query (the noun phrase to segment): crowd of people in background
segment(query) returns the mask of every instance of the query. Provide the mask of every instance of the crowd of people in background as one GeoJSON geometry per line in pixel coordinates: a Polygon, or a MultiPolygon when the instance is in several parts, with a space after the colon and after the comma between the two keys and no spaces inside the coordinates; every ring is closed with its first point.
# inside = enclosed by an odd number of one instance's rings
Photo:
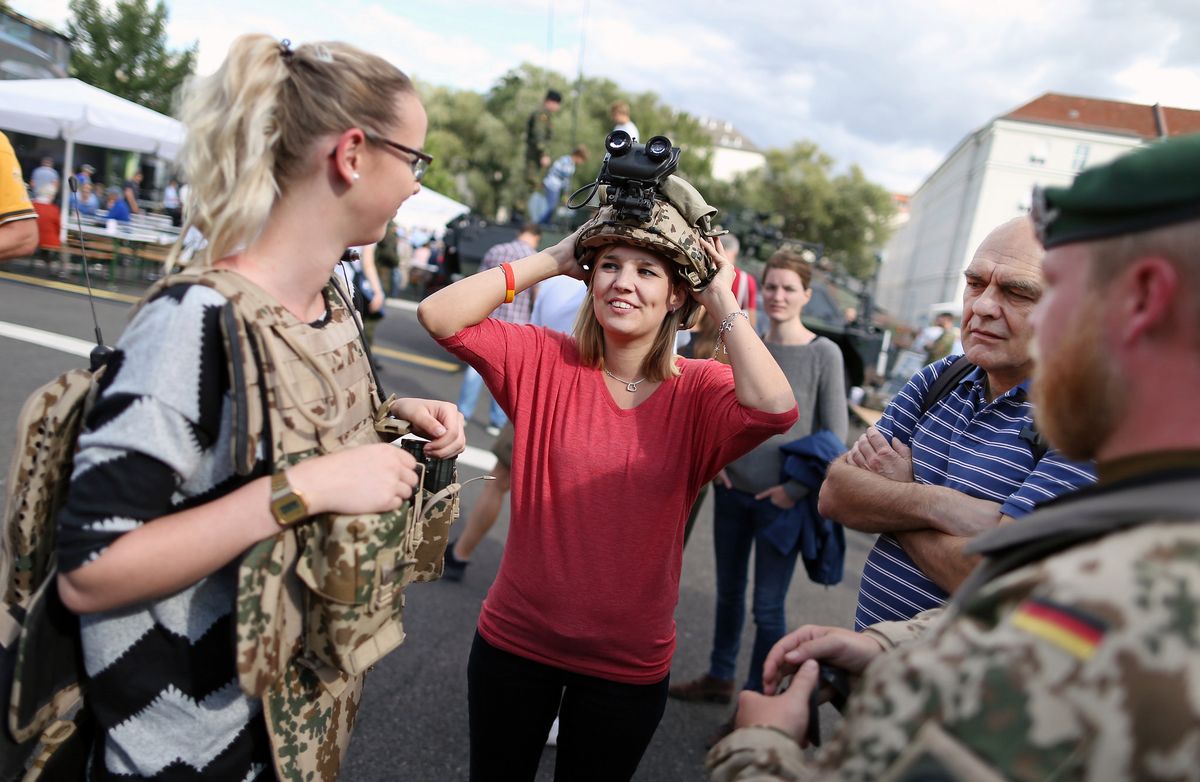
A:
{"type": "MultiPolygon", "coordinates": [[[[502,562],[480,611],[467,668],[471,780],[534,779],[547,737],[557,744],[556,779],[632,779],[670,700],[737,704],[704,740],[714,780],[1041,776],[1160,778],[1192,775],[1200,735],[1197,570],[1200,443],[1192,397],[1200,378],[1200,135],[1164,141],[1035,194],[1034,212],[994,227],[965,268],[961,315],[942,310],[912,346],[925,361],[860,436],[851,437],[842,351],[804,323],[814,281],[812,261],[786,248],[770,255],[757,275],[738,265],[738,240],[692,224],[665,194],[653,203],[655,232],[594,218],[557,241],[542,241],[589,150],[583,144],[552,161],[553,122],[564,98],[551,89],[527,121],[523,172],[532,193],[529,221],[483,256],[478,272],[417,293],[419,324],[465,368],[458,402],[382,398],[367,357],[387,298],[405,294],[436,266],[443,247],[429,231],[403,231],[392,220],[428,170],[425,109],[409,78],[383,59],[338,42],[294,48],[262,35],[239,37],[218,74],[195,84],[186,104],[188,162],[219,158],[240,174],[236,193],[212,173],[191,172],[196,202],[177,178],[166,181],[159,206],[177,228],[195,205],[206,220],[197,268],[244,278],[248,294],[276,304],[271,325],[252,324],[272,350],[292,351],[318,381],[270,400],[285,443],[260,443],[254,472],[235,471],[226,441],[236,421],[223,357],[182,355],[175,344],[222,345],[212,315],[228,298],[216,288],[183,284],[157,291],[122,335],[113,369],[85,426],[61,524],[59,592],[80,619],[99,728],[94,761],[112,773],[147,779],[198,754],[225,778],[262,779],[305,762],[279,737],[301,730],[340,761],[351,725],[309,720],[239,688],[237,560],[254,544],[289,538],[313,517],[332,512],[379,521],[419,490],[415,457],[383,443],[374,425],[390,411],[427,436],[426,455],[446,459],[461,452],[483,388],[490,394],[485,427],[497,464],[441,558],[446,580],[459,582],[509,497],[510,521],[502,562]],[[715,619],[707,670],[670,684],[683,551],[711,486],[715,619]],[[847,626],[786,628],[786,597],[798,565],[818,584],[840,580],[846,529],[875,535],[847,626]],[[230,695],[210,710],[170,712],[173,738],[125,729],[178,686],[227,688],[230,695]],[[846,710],[841,742],[812,758],[814,705],[840,687],[846,710]],[[265,115],[220,80],[264,80],[278,133],[261,154],[246,154],[267,133],[265,115]],[[348,246],[365,342],[330,277],[348,246]],[[174,631],[175,623],[218,627],[220,655],[174,631]],[[754,644],[739,666],[749,584],[754,644]],[[220,131],[230,116],[245,118],[235,138],[220,131]],[[121,416],[133,398],[148,414],[121,416]],[[318,100],[332,82],[343,100],[318,100]],[[691,241],[669,241],[662,223],[691,241]]],[[[25,177],[1,134],[0,259],[60,245],[62,176],[48,156],[25,177]]],[[[82,164],[70,209],[122,223],[145,213],[142,170],[105,189],[82,164]]],[[[290,686],[341,715],[357,705],[362,679],[309,659],[282,661],[290,686]]],[[[626,101],[611,104],[612,129],[639,138],[626,101]]]]}
{"type": "Polygon", "coordinates": [[[135,168],[128,178],[117,180],[106,186],[96,178],[96,167],[89,163],[80,164],[72,175],[75,181],[75,189],[66,191],[68,215],[62,213],[62,197],[68,185],[53,156],[43,156],[26,177],[21,177],[19,163],[16,168],[18,181],[24,183],[25,194],[34,205],[37,216],[39,237],[37,247],[48,250],[61,248],[61,230],[64,220],[78,213],[83,219],[105,221],[111,230],[120,225],[129,225],[137,215],[146,214],[148,205],[151,211],[166,215],[175,229],[181,228],[187,187],[174,178],[169,179],[158,193],[160,200],[147,202],[143,190],[144,175],[140,168],[135,168]]]}

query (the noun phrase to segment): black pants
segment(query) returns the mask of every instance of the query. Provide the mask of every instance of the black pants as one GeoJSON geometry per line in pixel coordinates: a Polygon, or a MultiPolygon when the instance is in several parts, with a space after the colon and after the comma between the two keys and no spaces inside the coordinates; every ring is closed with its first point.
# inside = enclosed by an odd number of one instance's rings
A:
{"type": "Polygon", "coordinates": [[[476,633],[468,665],[470,725],[470,778],[472,782],[534,780],[546,738],[556,713],[560,719],[555,782],[615,782],[631,779],[664,713],[669,677],[650,685],[630,685],[570,672],[514,655],[491,646],[476,633]]]}

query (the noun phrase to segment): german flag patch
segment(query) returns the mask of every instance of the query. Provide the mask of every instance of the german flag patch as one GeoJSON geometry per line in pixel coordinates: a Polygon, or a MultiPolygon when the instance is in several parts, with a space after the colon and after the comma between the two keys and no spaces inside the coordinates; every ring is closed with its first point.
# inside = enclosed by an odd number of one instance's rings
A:
{"type": "Polygon", "coordinates": [[[1033,598],[1020,604],[1011,619],[1013,626],[1062,649],[1083,661],[1090,659],[1107,630],[1107,624],[1089,615],[1045,599],[1033,598]]]}

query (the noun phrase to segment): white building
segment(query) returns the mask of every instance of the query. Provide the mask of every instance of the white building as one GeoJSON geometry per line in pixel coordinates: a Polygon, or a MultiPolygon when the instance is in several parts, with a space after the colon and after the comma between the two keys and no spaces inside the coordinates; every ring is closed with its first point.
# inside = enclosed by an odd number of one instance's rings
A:
{"type": "Polygon", "coordinates": [[[765,163],[765,158],[755,145],[729,122],[712,118],[702,118],[698,121],[711,137],[713,146],[712,161],[712,174],[718,181],[732,181],[736,175],[762,167],[765,163]]]}
{"type": "Polygon", "coordinates": [[[1081,169],[1106,162],[1151,139],[1200,131],[1200,112],[1048,93],[983,126],[962,140],[910,199],[910,219],[896,231],[884,249],[876,302],[900,321],[920,327],[932,318],[931,308],[940,303],[961,301],[964,282],[962,274],[977,246],[992,228],[1011,218],[1029,211],[1033,185],[1068,185],[1081,169]]]}

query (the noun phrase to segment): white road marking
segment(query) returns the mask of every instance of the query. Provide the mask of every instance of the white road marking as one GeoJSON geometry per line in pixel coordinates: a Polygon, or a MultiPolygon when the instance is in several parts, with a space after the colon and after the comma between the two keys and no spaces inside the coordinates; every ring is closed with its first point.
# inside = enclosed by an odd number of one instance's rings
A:
{"type": "Polygon", "coordinates": [[[494,454],[487,450],[468,445],[458,459],[459,464],[466,465],[481,470],[485,472],[489,472],[495,467],[497,460],[494,454]]]}
{"type": "MultiPolygon", "coordinates": [[[[489,473],[495,467],[497,460],[494,454],[487,450],[468,445],[458,457],[456,462],[460,466],[468,466],[489,473]]],[[[412,438],[412,435],[408,435],[404,439],[412,438]]],[[[399,440],[392,443],[398,446],[399,440]]]]}
{"type": "Polygon", "coordinates": [[[0,337],[5,337],[57,350],[81,357],[88,357],[95,345],[87,341],[12,323],[0,321],[0,337]]]}
{"type": "MultiPolygon", "coordinates": [[[[87,341],[0,320],[0,336],[56,350],[81,357],[89,357],[95,345],[87,341]]],[[[489,451],[478,447],[468,446],[458,458],[458,463],[490,473],[496,463],[496,456],[489,451]]]]}

